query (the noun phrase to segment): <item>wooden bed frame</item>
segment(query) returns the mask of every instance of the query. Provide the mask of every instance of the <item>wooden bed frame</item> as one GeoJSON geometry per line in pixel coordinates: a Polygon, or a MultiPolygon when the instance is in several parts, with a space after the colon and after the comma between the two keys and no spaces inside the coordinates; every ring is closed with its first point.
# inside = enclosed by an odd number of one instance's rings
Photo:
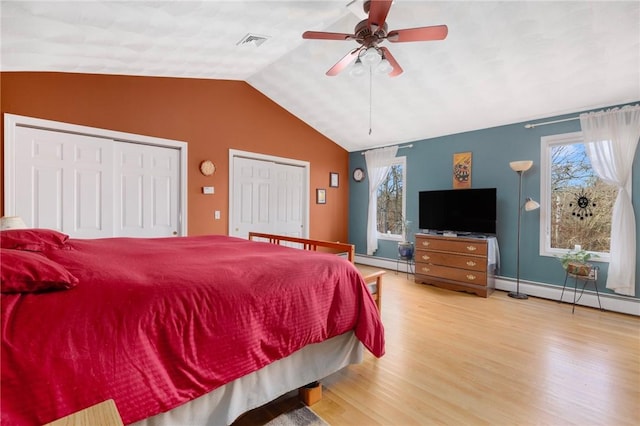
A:
{"type": "Polygon", "coordinates": [[[308,239],[302,238],[271,234],[254,232],[249,232],[248,240],[253,240],[258,238],[267,239],[270,243],[275,244],[282,245],[282,242],[303,244],[302,245],[303,250],[317,251],[318,246],[319,247],[340,253],[344,253],[346,252],[348,260],[352,263],[354,263],[355,251],[355,246],[352,244],[328,241],[308,239]]]}
{"type": "MultiPolygon", "coordinates": [[[[308,239],[302,238],[264,233],[254,232],[249,232],[248,239],[253,240],[259,239],[266,240],[270,243],[275,244],[282,245],[282,243],[293,243],[300,244],[302,249],[306,250],[315,251],[320,247],[325,250],[340,253],[346,253],[349,261],[354,264],[355,252],[355,246],[352,244],[329,241],[308,239]]],[[[370,274],[363,275],[363,279],[367,285],[379,311],[381,311],[382,291],[382,278],[386,271],[378,271],[370,274]]]]}

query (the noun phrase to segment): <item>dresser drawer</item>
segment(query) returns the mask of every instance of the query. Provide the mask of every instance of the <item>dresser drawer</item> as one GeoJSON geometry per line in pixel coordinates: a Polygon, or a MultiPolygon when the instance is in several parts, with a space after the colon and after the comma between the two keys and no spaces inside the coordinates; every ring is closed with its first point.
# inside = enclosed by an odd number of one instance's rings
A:
{"type": "Polygon", "coordinates": [[[415,269],[415,273],[421,275],[433,277],[437,279],[443,279],[481,286],[486,286],[487,282],[487,274],[483,271],[466,270],[431,264],[428,263],[416,262],[415,269]]]}
{"type": "Polygon", "coordinates": [[[482,240],[475,241],[450,239],[438,238],[431,238],[417,237],[416,242],[416,250],[424,249],[450,252],[471,254],[481,256],[487,256],[487,246],[486,241],[482,240]]]}
{"type": "Polygon", "coordinates": [[[459,268],[467,270],[474,270],[483,272],[487,270],[487,263],[486,259],[472,256],[454,254],[424,250],[416,250],[415,261],[417,262],[448,266],[455,268],[459,268]]]}

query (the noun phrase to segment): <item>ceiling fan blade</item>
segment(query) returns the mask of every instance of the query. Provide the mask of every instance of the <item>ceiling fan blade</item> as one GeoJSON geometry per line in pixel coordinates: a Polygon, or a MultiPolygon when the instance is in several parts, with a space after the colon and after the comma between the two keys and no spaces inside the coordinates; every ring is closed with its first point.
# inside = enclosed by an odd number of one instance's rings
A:
{"type": "Polygon", "coordinates": [[[393,0],[371,0],[369,4],[369,16],[368,21],[369,27],[374,33],[378,28],[383,26],[386,20],[390,8],[392,4],[393,0]]]}
{"type": "Polygon", "coordinates": [[[448,33],[448,27],[445,25],[440,25],[438,26],[421,27],[417,28],[396,30],[390,31],[386,37],[389,42],[404,42],[421,41],[442,40],[446,38],[448,33]]]}
{"type": "Polygon", "coordinates": [[[384,58],[387,59],[393,68],[394,69],[390,72],[388,74],[389,77],[394,77],[399,75],[403,73],[403,70],[399,64],[390,52],[386,47],[382,47],[380,48],[383,52],[384,58]]]}
{"type": "Polygon", "coordinates": [[[355,36],[351,34],[341,33],[322,32],[312,31],[307,31],[302,34],[303,39],[310,39],[333,40],[351,40],[355,39],[355,36]]]}
{"type": "Polygon", "coordinates": [[[325,73],[328,76],[335,76],[351,64],[357,58],[360,47],[350,52],[346,55],[325,73]]]}

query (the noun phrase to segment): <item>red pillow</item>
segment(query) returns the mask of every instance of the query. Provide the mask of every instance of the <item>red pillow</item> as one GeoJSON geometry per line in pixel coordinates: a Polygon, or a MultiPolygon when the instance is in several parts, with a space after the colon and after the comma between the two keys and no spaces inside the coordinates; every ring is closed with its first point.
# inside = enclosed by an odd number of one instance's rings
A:
{"type": "Polygon", "coordinates": [[[68,289],[74,287],[78,284],[78,279],[61,265],[51,260],[40,254],[27,251],[4,249],[0,251],[0,287],[2,293],[35,292],[49,290],[68,289]]]}
{"type": "Polygon", "coordinates": [[[48,249],[56,249],[63,248],[70,236],[54,230],[48,229],[9,229],[0,231],[0,248],[33,251],[42,251],[48,249]]]}

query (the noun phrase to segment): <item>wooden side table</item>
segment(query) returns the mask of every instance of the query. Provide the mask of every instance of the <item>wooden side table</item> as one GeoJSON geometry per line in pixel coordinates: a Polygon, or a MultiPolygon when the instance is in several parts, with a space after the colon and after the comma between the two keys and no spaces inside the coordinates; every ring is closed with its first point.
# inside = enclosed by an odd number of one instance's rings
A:
{"type": "Polygon", "coordinates": [[[113,398],[100,403],[92,406],[49,423],[43,426],[123,426],[123,423],[119,414],[113,398]]]}

